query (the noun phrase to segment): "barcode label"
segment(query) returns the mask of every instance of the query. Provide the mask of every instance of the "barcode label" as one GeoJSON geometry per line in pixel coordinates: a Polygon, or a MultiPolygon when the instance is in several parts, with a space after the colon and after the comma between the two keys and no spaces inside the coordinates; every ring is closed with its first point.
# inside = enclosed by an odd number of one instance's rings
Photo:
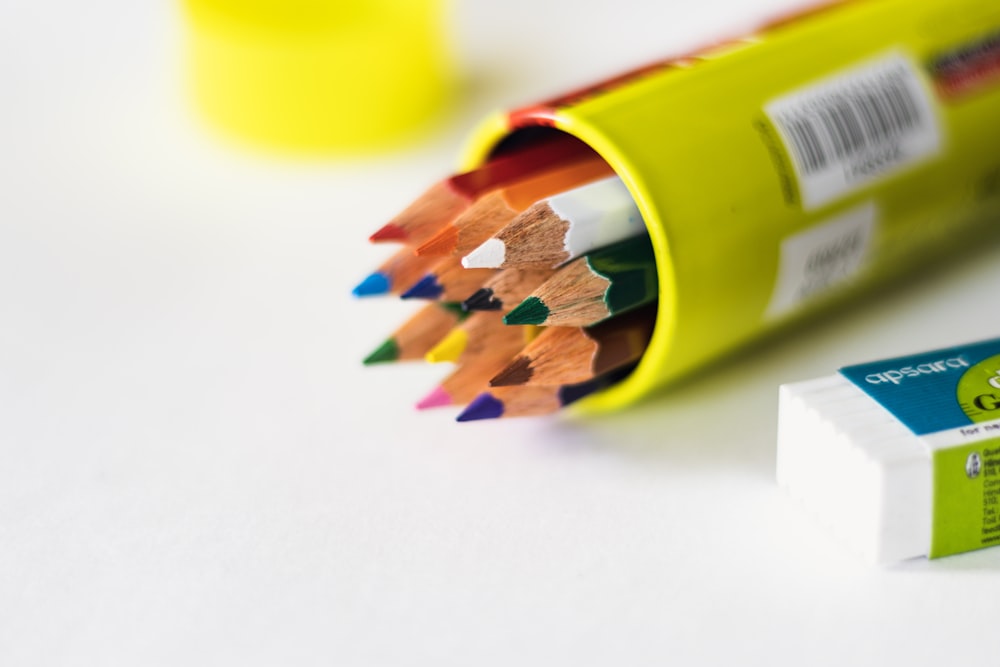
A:
{"type": "Polygon", "coordinates": [[[809,211],[936,154],[941,147],[941,134],[933,104],[916,68],[908,58],[897,52],[877,60],[836,75],[768,103],[764,108],[789,152],[797,178],[803,208],[809,211]]]}

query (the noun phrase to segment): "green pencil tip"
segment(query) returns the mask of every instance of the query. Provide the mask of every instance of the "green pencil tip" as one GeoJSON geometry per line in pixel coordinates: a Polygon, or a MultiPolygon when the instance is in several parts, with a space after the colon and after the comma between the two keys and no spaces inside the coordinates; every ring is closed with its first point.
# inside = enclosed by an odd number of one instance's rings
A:
{"type": "Polygon", "coordinates": [[[544,324],[550,313],[548,307],[538,298],[533,296],[529,296],[504,317],[504,323],[511,325],[523,325],[532,324],[537,325],[544,324]]]}
{"type": "Polygon", "coordinates": [[[388,362],[394,361],[398,359],[399,351],[398,347],[394,339],[389,338],[380,346],[363,360],[363,365],[369,365],[377,363],[388,362]]]}

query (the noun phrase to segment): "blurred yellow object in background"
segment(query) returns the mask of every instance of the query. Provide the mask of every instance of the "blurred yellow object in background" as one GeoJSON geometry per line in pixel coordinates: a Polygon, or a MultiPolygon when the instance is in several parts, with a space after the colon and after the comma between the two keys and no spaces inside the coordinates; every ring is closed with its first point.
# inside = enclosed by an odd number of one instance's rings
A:
{"type": "Polygon", "coordinates": [[[230,134],[270,147],[306,152],[325,152],[387,147],[413,133],[443,107],[451,89],[452,77],[444,24],[444,0],[183,0],[190,27],[190,78],[197,107],[215,125],[230,134]]]}

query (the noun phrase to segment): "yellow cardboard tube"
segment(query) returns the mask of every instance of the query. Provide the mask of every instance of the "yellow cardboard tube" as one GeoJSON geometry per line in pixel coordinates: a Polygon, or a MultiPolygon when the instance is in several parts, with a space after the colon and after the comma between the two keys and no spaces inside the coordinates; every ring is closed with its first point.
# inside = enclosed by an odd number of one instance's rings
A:
{"type": "Polygon", "coordinates": [[[189,78],[197,107],[213,125],[232,135],[263,145],[305,152],[383,147],[411,133],[442,107],[450,88],[450,72],[442,14],[443,0],[244,0],[183,0],[189,23],[189,78]]]}
{"type": "Polygon", "coordinates": [[[643,69],[568,96],[487,119],[472,138],[465,164],[471,168],[513,142],[542,140],[547,132],[565,132],[583,141],[605,158],[627,185],[642,212],[656,253],[659,288],[657,323],[645,355],[629,378],[580,403],[585,410],[609,410],[631,403],[768,330],[891,275],[941,256],[949,245],[976,243],[978,233],[997,227],[1000,220],[1000,5],[973,0],[860,0],[833,5],[764,28],[754,35],[643,69]],[[857,129],[861,150],[839,159],[836,142],[850,140],[857,129]],[[899,124],[878,138],[881,121],[899,124]],[[839,103],[856,105],[852,113],[837,111],[839,103]],[[853,121],[862,129],[838,126],[853,121]]]}

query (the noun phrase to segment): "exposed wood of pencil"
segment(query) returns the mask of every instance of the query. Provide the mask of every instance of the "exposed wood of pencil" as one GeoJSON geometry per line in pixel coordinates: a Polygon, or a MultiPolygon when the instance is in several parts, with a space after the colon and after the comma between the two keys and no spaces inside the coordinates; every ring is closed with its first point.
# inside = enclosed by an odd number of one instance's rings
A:
{"type": "Polygon", "coordinates": [[[611,174],[611,168],[602,159],[587,155],[578,162],[557,167],[529,177],[483,195],[467,209],[428,240],[416,248],[417,255],[435,255],[466,254],[512,221],[520,214],[539,200],[611,174]]]}
{"type": "Polygon", "coordinates": [[[648,237],[637,237],[578,258],[561,267],[529,296],[504,317],[507,324],[533,324],[549,326],[590,326],[612,315],[633,309],[655,300],[658,289],[655,260],[648,237]]]}
{"type": "Polygon", "coordinates": [[[515,150],[490,160],[476,169],[453,175],[433,185],[369,238],[372,242],[395,241],[415,245],[421,244],[453,220],[482,194],[533,173],[592,152],[579,141],[562,135],[557,135],[548,141],[515,150]]]}
{"type": "MultiPolygon", "coordinates": [[[[569,259],[569,254],[563,246],[563,240],[571,224],[553,212],[547,202],[538,202],[530,207],[503,229],[487,240],[494,250],[488,254],[491,258],[486,262],[498,268],[520,267],[555,268],[569,259]]],[[[481,250],[470,254],[465,259],[466,266],[477,266],[487,254],[481,250]]]]}
{"type": "Polygon", "coordinates": [[[410,247],[404,247],[399,249],[379,265],[379,267],[362,282],[362,286],[374,277],[378,277],[384,286],[384,290],[362,293],[355,287],[355,294],[361,296],[367,294],[400,294],[433,267],[437,261],[433,258],[421,257],[416,256],[410,247]]]}
{"type": "Polygon", "coordinates": [[[491,278],[485,282],[479,290],[463,302],[463,307],[471,311],[486,310],[508,311],[521,302],[554,273],[553,269],[546,268],[542,269],[504,269],[499,271],[491,278]]]}
{"type": "Polygon", "coordinates": [[[457,417],[457,421],[535,416],[550,414],[557,412],[566,406],[602,388],[595,384],[591,386],[585,384],[581,386],[576,385],[556,386],[519,386],[491,388],[468,399],[469,406],[457,417]]]}
{"type": "Polygon", "coordinates": [[[655,309],[645,308],[603,322],[592,327],[547,327],[506,367],[490,381],[490,386],[543,385],[558,385],[584,382],[638,360],[646,349],[655,322],[655,309]]]}
{"type": "Polygon", "coordinates": [[[502,341],[495,341],[491,347],[482,350],[468,362],[460,365],[441,382],[427,397],[437,396],[435,401],[421,401],[417,407],[434,407],[448,405],[463,405],[487,388],[489,379],[502,369],[508,361],[522,349],[524,344],[523,339],[509,338],[502,341]]]}
{"type": "Polygon", "coordinates": [[[541,415],[554,413],[566,406],[622,380],[634,368],[633,364],[627,366],[582,383],[567,385],[495,387],[475,396],[463,412],[458,415],[457,420],[462,421],[541,415]]]}
{"type": "Polygon", "coordinates": [[[452,187],[451,179],[447,179],[434,184],[369,238],[370,242],[398,241],[413,245],[418,244],[431,237],[468,207],[471,201],[468,196],[452,187]]]}
{"type": "Polygon", "coordinates": [[[364,364],[421,359],[455,326],[467,316],[458,304],[443,302],[432,302],[419,309],[372,353],[364,360],[364,364]]]}
{"type": "Polygon", "coordinates": [[[423,298],[461,302],[481,287],[485,281],[491,278],[496,272],[492,269],[466,269],[461,266],[459,257],[438,258],[431,257],[435,263],[430,270],[401,295],[405,298],[423,298]]]}
{"type": "Polygon", "coordinates": [[[491,357],[477,360],[471,363],[460,366],[447,377],[440,385],[451,397],[452,405],[464,405],[488,387],[488,381],[504,363],[504,359],[497,357],[491,357]]]}
{"type": "Polygon", "coordinates": [[[526,321],[545,326],[586,326],[602,321],[610,315],[604,297],[612,282],[607,278],[592,271],[586,260],[569,263],[555,274],[508,314],[528,318],[512,322],[520,325],[526,321]]]}
{"type": "Polygon", "coordinates": [[[464,264],[468,267],[485,267],[498,268],[539,266],[544,267],[556,267],[575,257],[645,232],[644,222],[628,190],[617,176],[599,179],[553,195],[532,205],[465,258],[464,264]]]}
{"type": "MultiPolygon", "coordinates": [[[[480,405],[491,399],[499,404],[499,414],[490,415],[494,418],[524,416],[535,416],[554,413],[564,407],[559,391],[562,387],[542,386],[533,386],[529,387],[496,387],[475,396],[469,400],[478,399],[480,405]]],[[[461,414],[458,420],[463,420],[461,414]]]]}
{"type": "Polygon", "coordinates": [[[538,327],[508,326],[503,324],[501,312],[477,312],[470,315],[463,321],[455,325],[439,339],[439,343],[427,351],[426,357],[430,362],[448,361],[467,364],[477,358],[493,355],[495,350],[506,356],[515,353],[532,340],[538,327]]]}

